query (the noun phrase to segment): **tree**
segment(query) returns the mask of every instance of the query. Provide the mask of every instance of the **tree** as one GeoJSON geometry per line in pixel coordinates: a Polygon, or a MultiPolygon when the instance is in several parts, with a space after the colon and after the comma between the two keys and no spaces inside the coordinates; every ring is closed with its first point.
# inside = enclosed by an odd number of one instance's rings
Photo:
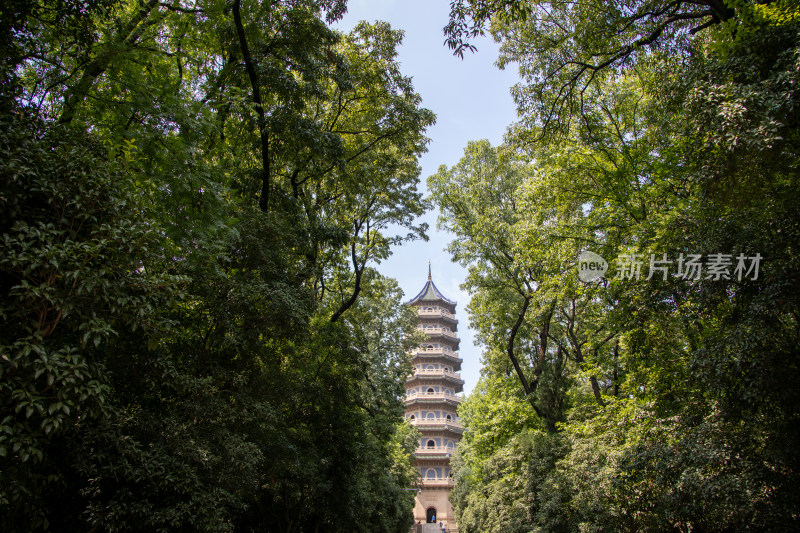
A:
{"type": "MultiPolygon", "coordinates": [[[[541,193],[553,197],[546,180],[508,151],[492,148],[485,141],[469,145],[461,162],[452,169],[442,168],[429,181],[433,197],[442,210],[441,224],[460,237],[449,246],[455,258],[471,269],[466,284],[475,294],[469,308],[473,322],[491,353],[505,353],[501,367],[512,368],[525,395],[550,432],[554,431],[563,414],[564,391],[568,374],[568,359],[572,359],[580,370],[590,370],[588,351],[596,358],[598,351],[608,346],[616,331],[598,319],[603,304],[595,295],[596,289],[582,287],[577,280],[567,278],[579,249],[574,242],[567,242],[560,233],[563,223],[574,224],[581,215],[581,205],[572,201],[566,205],[542,201],[541,193]],[[526,201],[527,197],[536,198],[536,203],[526,201]]],[[[596,377],[592,374],[589,379],[599,403],[603,401],[596,377]]],[[[494,357],[489,364],[499,364],[494,357]]]]}
{"type": "MultiPolygon", "coordinates": [[[[617,13],[597,3],[547,6],[516,3],[469,3],[489,9],[495,37],[503,41],[501,64],[518,61],[526,83],[513,89],[523,119],[511,129],[506,146],[482,152],[511,153],[517,167],[501,164],[469,146],[461,163],[431,179],[446,225],[462,238],[453,248],[455,258],[471,265],[470,281],[477,293],[470,308],[488,346],[484,372],[490,375],[505,373],[524,349],[502,350],[509,332],[541,331],[542,303],[555,302],[547,334],[567,359],[560,417],[553,428],[564,444],[535,485],[515,489],[513,500],[533,502],[524,523],[547,530],[731,530],[792,529],[797,523],[797,506],[787,498],[796,489],[797,433],[789,428],[797,411],[796,380],[797,300],[794,288],[796,226],[797,128],[796,8],[786,3],[731,3],[725,16],[703,13],[704,6],[677,3],[641,16],[655,4],[640,1],[617,13]],[[586,249],[610,259],[606,281],[578,282],[576,257],[586,249]],[[509,280],[531,264],[548,274],[533,285],[535,297],[511,293],[509,280]],[[447,191],[470,186],[472,196],[497,188],[502,203],[485,194],[485,217],[467,195],[447,191]],[[701,256],[702,276],[675,275],[689,254],[701,256]],[[643,260],[640,277],[624,275],[624,257],[643,260]],[[728,278],[713,275],[714,260],[730,260],[728,278]],[[526,6],[524,14],[509,12],[509,6],[526,6]],[[654,270],[660,258],[670,272],[654,270]],[[523,312],[507,312],[511,301],[523,312]]],[[[463,445],[465,479],[457,503],[461,516],[476,524],[517,520],[483,507],[477,496],[507,489],[475,483],[475,472],[491,459],[476,458],[470,444],[491,436],[498,428],[473,424],[477,434],[463,445]]],[[[524,381],[536,366],[528,363],[517,373],[523,393],[531,389],[524,381]]],[[[491,449],[489,457],[503,464],[503,451],[491,449]]]]}
{"type": "Polygon", "coordinates": [[[374,517],[385,530],[405,530],[414,474],[409,462],[413,431],[399,424],[399,378],[407,373],[404,336],[412,328],[395,287],[369,267],[389,254],[389,244],[425,235],[412,221],[425,205],[416,189],[425,128],[434,122],[395,60],[401,34],[384,24],[362,25],[346,37],[324,25],[342,14],[344,2],[292,1],[265,3],[202,1],[15,4],[11,29],[24,36],[9,53],[3,105],[36,118],[28,133],[9,125],[7,147],[24,138],[31,157],[9,147],[3,162],[12,177],[22,160],[26,169],[1,197],[10,206],[3,224],[3,320],[27,317],[32,332],[9,331],[3,345],[25,354],[3,398],[3,437],[10,440],[4,472],[12,482],[0,501],[7,530],[28,530],[55,522],[72,529],[343,531],[370,527],[374,517]],[[91,382],[55,404],[49,396],[21,397],[15,390],[54,392],[38,369],[37,327],[54,352],[71,355],[80,378],[91,382]],[[86,216],[74,246],[88,247],[85,255],[54,256],[72,220],[86,216]],[[70,264],[81,260],[89,288],[67,285],[70,264]],[[70,210],[43,211],[39,182],[70,210]],[[46,274],[44,288],[27,281],[27,261],[46,274]],[[46,289],[71,305],[69,321],[60,316],[46,289]],[[58,135],[53,154],[42,147],[58,135]],[[41,459],[38,467],[23,457],[23,452],[41,459]]]}

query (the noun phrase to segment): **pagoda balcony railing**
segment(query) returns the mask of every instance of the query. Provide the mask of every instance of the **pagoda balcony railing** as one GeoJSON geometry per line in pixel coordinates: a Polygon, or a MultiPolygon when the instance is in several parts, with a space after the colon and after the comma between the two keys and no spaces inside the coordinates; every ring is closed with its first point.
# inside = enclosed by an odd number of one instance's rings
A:
{"type": "Polygon", "coordinates": [[[430,334],[441,335],[452,339],[457,341],[460,340],[455,333],[449,330],[445,330],[444,328],[426,328],[418,327],[417,329],[425,333],[430,334]]]}
{"type": "Polygon", "coordinates": [[[425,446],[421,446],[423,447],[418,447],[415,451],[416,454],[434,453],[435,454],[450,454],[454,453],[455,449],[454,447],[435,446],[431,447],[425,446]]]}
{"type": "Polygon", "coordinates": [[[420,419],[410,420],[410,424],[417,426],[439,426],[444,425],[460,429],[463,429],[463,426],[458,421],[452,420],[448,420],[445,418],[418,418],[420,419]]]}
{"type": "Polygon", "coordinates": [[[450,355],[457,355],[456,351],[446,346],[441,346],[437,348],[430,348],[424,347],[413,349],[411,353],[415,355],[421,353],[431,354],[444,353],[450,355]]]}
{"type": "Polygon", "coordinates": [[[456,401],[460,401],[460,397],[454,393],[441,391],[437,392],[429,392],[425,391],[423,392],[409,391],[406,395],[407,400],[418,398],[448,399],[456,401]]]}
{"type": "Polygon", "coordinates": [[[437,317],[442,316],[455,320],[455,315],[447,311],[442,309],[432,310],[426,310],[422,308],[419,308],[418,313],[419,316],[437,317]]]}
{"type": "Polygon", "coordinates": [[[463,380],[460,374],[455,372],[439,369],[420,369],[415,371],[413,375],[420,376],[445,376],[450,377],[459,381],[463,384],[463,380]]]}
{"type": "Polygon", "coordinates": [[[423,478],[421,479],[423,486],[451,486],[451,487],[455,485],[455,479],[451,478],[447,478],[441,477],[443,478],[423,478]]]}

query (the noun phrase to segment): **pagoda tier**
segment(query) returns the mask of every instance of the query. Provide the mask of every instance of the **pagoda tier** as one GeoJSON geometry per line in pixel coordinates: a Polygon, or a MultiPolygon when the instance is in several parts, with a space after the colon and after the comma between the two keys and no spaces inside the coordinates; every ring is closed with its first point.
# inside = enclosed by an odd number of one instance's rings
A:
{"type": "Polygon", "coordinates": [[[447,370],[442,371],[434,370],[423,370],[419,369],[415,374],[408,378],[407,382],[412,388],[412,390],[416,390],[420,393],[425,392],[436,392],[428,390],[443,380],[444,384],[445,390],[452,389],[452,392],[459,393],[463,391],[464,380],[460,378],[460,374],[447,370]]]}
{"type": "Polygon", "coordinates": [[[458,372],[461,368],[461,359],[457,353],[460,341],[456,333],[458,321],[455,317],[456,302],[445,297],[433,283],[429,267],[428,279],[421,291],[406,304],[416,308],[418,319],[417,329],[426,334],[426,340],[411,352],[414,374],[408,377],[405,386],[406,395],[404,399],[406,419],[420,431],[421,435],[415,455],[415,464],[420,474],[421,488],[415,500],[414,522],[429,522],[432,516],[436,516],[436,522],[444,521],[450,531],[457,531],[454,512],[449,501],[449,494],[454,484],[450,468],[450,459],[464,430],[457,413],[464,382],[458,372]]]}
{"type": "Polygon", "coordinates": [[[418,353],[413,352],[412,363],[417,371],[426,369],[431,370],[437,368],[436,365],[438,365],[446,371],[451,370],[455,372],[460,371],[462,359],[456,354],[446,354],[442,353],[438,354],[418,353]]]}

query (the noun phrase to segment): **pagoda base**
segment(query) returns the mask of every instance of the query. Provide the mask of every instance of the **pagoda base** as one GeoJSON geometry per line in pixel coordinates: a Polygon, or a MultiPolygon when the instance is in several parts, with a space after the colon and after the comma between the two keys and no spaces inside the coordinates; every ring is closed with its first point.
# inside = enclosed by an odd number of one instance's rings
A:
{"type": "Polygon", "coordinates": [[[435,487],[427,488],[423,487],[415,499],[414,516],[414,524],[426,524],[428,517],[428,512],[431,508],[435,510],[437,533],[441,531],[439,523],[444,522],[447,533],[452,533],[457,531],[455,516],[449,497],[451,489],[450,487],[435,487]]]}

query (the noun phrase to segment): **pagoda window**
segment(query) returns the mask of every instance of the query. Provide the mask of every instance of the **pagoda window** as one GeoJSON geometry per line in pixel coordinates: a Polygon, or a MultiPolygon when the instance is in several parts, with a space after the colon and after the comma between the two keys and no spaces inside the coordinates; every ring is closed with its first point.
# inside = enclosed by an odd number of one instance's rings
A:
{"type": "Polygon", "coordinates": [[[448,421],[452,421],[452,419],[451,415],[448,414],[446,417],[447,422],[448,421]]]}
{"type": "Polygon", "coordinates": [[[416,420],[416,416],[413,414],[411,414],[409,418],[409,419],[413,421],[416,420]]]}
{"type": "Polygon", "coordinates": [[[430,386],[427,390],[428,393],[433,393],[436,391],[432,388],[430,386]]]}
{"type": "Polygon", "coordinates": [[[435,441],[433,440],[428,440],[427,443],[427,447],[431,448],[435,447],[435,441]]]}

